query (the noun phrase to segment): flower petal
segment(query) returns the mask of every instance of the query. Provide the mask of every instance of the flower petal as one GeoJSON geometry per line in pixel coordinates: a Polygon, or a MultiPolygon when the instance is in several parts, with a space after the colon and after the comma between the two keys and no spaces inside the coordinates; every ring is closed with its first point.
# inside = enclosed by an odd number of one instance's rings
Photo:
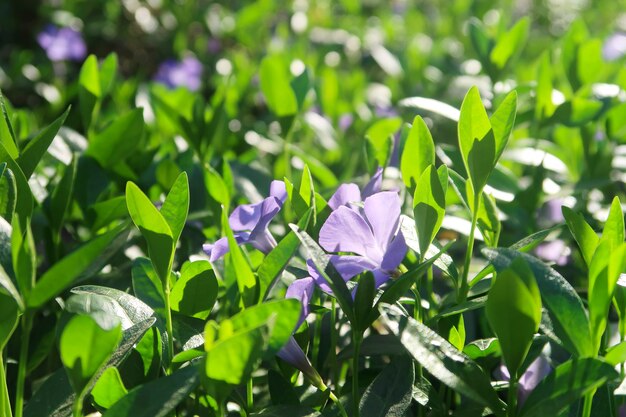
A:
{"type": "Polygon", "coordinates": [[[369,182],[364,187],[361,194],[363,199],[365,199],[381,191],[382,187],[382,180],[383,168],[379,167],[376,172],[371,178],[369,182]]]}
{"type": "Polygon", "coordinates": [[[269,196],[274,197],[279,200],[282,205],[286,201],[287,195],[285,184],[283,181],[275,180],[271,182],[269,196]]]}
{"type": "Polygon", "coordinates": [[[209,243],[203,245],[203,250],[210,258],[210,262],[214,262],[224,256],[229,250],[228,241],[229,240],[225,237],[218,239],[214,244],[207,244],[209,243]]]}
{"type": "Polygon", "coordinates": [[[365,215],[372,229],[375,241],[382,252],[386,252],[394,235],[398,229],[399,221],[401,210],[401,202],[397,193],[392,191],[387,192],[381,192],[373,195],[365,199],[364,208],[365,215]]]}
{"type": "Polygon", "coordinates": [[[407,253],[408,249],[404,237],[402,233],[398,233],[388,246],[383,258],[381,266],[383,270],[388,271],[393,271],[398,267],[405,257],[407,253]]]}
{"type": "Polygon", "coordinates": [[[351,183],[340,185],[336,191],[330,199],[329,198],[328,204],[333,210],[337,210],[340,207],[346,205],[351,202],[358,202],[362,201],[360,191],[358,185],[351,183]]]}
{"type": "Polygon", "coordinates": [[[241,205],[235,208],[229,217],[229,225],[233,231],[241,231],[248,230],[252,231],[256,229],[259,230],[266,228],[269,223],[276,214],[280,211],[281,207],[277,199],[273,197],[269,197],[258,203],[253,204],[241,205]]]}
{"type": "Polygon", "coordinates": [[[336,210],[332,212],[320,230],[319,239],[320,244],[327,252],[352,252],[369,258],[378,262],[382,261],[382,251],[380,251],[370,227],[364,218],[354,210],[352,210],[345,206],[341,206],[336,210]]]}
{"type": "Polygon", "coordinates": [[[310,312],[310,303],[315,287],[315,280],[311,277],[304,278],[295,280],[288,288],[285,295],[285,298],[293,298],[299,300],[302,306],[301,315],[297,325],[296,330],[302,324],[310,312]]]}
{"type": "MultiPolygon", "coordinates": [[[[377,269],[380,266],[366,257],[349,255],[345,255],[341,256],[337,255],[330,255],[329,257],[331,262],[337,271],[346,282],[358,274],[364,271],[377,269]]],[[[307,269],[317,284],[324,291],[328,293],[333,293],[327,282],[319,272],[311,260],[307,260],[307,269]]]]}

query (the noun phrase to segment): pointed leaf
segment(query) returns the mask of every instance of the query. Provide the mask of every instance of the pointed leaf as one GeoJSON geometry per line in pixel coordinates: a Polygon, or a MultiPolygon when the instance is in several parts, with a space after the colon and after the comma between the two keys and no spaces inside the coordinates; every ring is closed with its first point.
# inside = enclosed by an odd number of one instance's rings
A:
{"type": "Polygon", "coordinates": [[[435,146],[430,132],[425,122],[420,116],[416,116],[414,120],[406,140],[402,154],[400,166],[404,183],[411,189],[416,186],[418,181],[427,167],[435,164],[435,146]]]}
{"type": "Polygon", "coordinates": [[[176,179],[163,204],[160,211],[163,217],[168,224],[172,233],[174,244],[179,240],[181,234],[186,221],[189,209],[189,184],[186,172],[182,172],[176,179]]]}

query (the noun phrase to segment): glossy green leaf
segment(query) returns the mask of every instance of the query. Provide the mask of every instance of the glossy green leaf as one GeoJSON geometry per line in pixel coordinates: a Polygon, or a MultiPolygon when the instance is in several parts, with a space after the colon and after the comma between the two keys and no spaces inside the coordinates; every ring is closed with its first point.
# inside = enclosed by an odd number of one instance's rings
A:
{"type": "Polygon", "coordinates": [[[13,159],[17,159],[19,155],[17,139],[11,124],[10,118],[2,91],[0,89],[0,110],[2,113],[2,117],[0,117],[0,147],[6,149],[9,156],[13,159]]]}
{"type": "Polygon", "coordinates": [[[120,162],[126,159],[136,148],[140,142],[144,131],[143,108],[133,110],[118,117],[102,131],[90,138],[89,145],[85,155],[92,156],[104,169],[110,169],[120,162]]]}
{"type": "Polygon", "coordinates": [[[389,118],[387,119],[383,119],[376,122],[368,128],[365,135],[372,153],[377,165],[383,167],[388,164],[393,144],[393,136],[400,128],[402,124],[402,119],[398,118],[389,118]]]}
{"type": "Polygon", "coordinates": [[[15,210],[17,201],[17,185],[15,176],[11,170],[7,168],[7,163],[3,162],[0,166],[0,171],[3,171],[0,175],[0,216],[9,222],[12,220],[15,210]]]}
{"type": "Polygon", "coordinates": [[[162,282],[159,277],[150,260],[142,257],[137,257],[133,262],[131,273],[133,292],[137,298],[149,306],[160,320],[164,321],[166,316],[165,305],[165,297],[163,289],[162,282]]]}
{"type": "MultiPolygon", "coordinates": [[[[2,351],[13,333],[17,325],[19,316],[19,310],[17,302],[10,296],[0,292],[0,352],[2,351]]],[[[0,274],[4,273],[0,268],[0,274]]],[[[0,384],[2,384],[1,380],[0,384]]]]}
{"type": "Polygon", "coordinates": [[[169,375],[136,387],[118,401],[102,415],[105,417],[164,417],[169,416],[176,406],[186,399],[191,392],[199,385],[199,371],[198,367],[194,365],[190,365],[179,370],[169,375]]]}
{"type": "Polygon", "coordinates": [[[474,362],[431,329],[410,317],[404,316],[397,307],[382,305],[380,309],[383,324],[400,340],[414,360],[419,362],[424,368],[436,378],[449,387],[481,405],[490,408],[492,412],[499,416],[504,416],[504,405],[499,399],[490,382],[490,377],[474,362]]]}
{"type": "Polygon", "coordinates": [[[30,221],[21,222],[19,216],[15,216],[12,223],[11,245],[12,257],[12,264],[17,285],[21,295],[27,298],[35,282],[35,278],[37,265],[35,242],[32,233],[30,221]],[[21,225],[25,222],[25,227],[21,225]]]}
{"type": "Polygon", "coordinates": [[[70,109],[69,106],[62,115],[49,125],[43,129],[32,138],[22,150],[17,161],[25,177],[29,179],[36,167],[52,142],[69,113],[70,109]]]}
{"type": "Polygon", "coordinates": [[[420,116],[416,116],[407,137],[402,153],[400,165],[403,181],[410,190],[414,188],[427,167],[435,164],[435,146],[430,132],[425,122],[420,116]]]}
{"type": "Polygon", "coordinates": [[[199,318],[203,320],[207,318],[217,299],[218,291],[218,284],[216,276],[209,262],[205,261],[196,261],[183,264],[180,277],[176,282],[171,291],[170,298],[170,302],[172,310],[190,316],[199,318]]]}
{"type": "Polygon", "coordinates": [[[405,355],[403,356],[395,357],[374,380],[368,387],[362,397],[359,405],[360,415],[364,417],[382,417],[403,416],[411,406],[412,398],[413,385],[415,377],[414,372],[414,367],[409,357],[405,355]]]}
{"type": "Polygon", "coordinates": [[[230,201],[230,194],[227,186],[223,179],[217,171],[212,167],[208,164],[206,164],[204,170],[205,185],[210,196],[216,201],[228,208],[230,201]]]}
{"type": "Polygon", "coordinates": [[[112,222],[119,219],[128,218],[128,211],[125,196],[118,196],[105,201],[99,202],[91,206],[88,213],[89,218],[93,219],[92,224],[92,230],[98,230],[108,225],[112,222]]]}
{"type": "Polygon", "coordinates": [[[7,168],[11,170],[15,178],[15,182],[17,191],[17,198],[15,204],[15,213],[18,214],[23,227],[25,226],[25,222],[32,216],[34,202],[33,197],[28,180],[18,163],[12,158],[7,150],[0,141],[0,161],[7,162],[7,168]]]}
{"type": "Polygon", "coordinates": [[[104,96],[109,92],[115,80],[118,64],[118,58],[116,53],[112,52],[105,58],[101,64],[99,71],[100,87],[101,95],[104,96]]]}
{"type": "Polygon", "coordinates": [[[590,332],[589,321],[581,299],[569,283],[556,271],[530,255],[506,248],[485,248],[481,250],[499,272],[506,269],[517,257],[521,257],[527,262],[534,274],[541,296],[544,307],[549,311],[558,337],[562,340],[566,349],[583,357],[593,355],[593,345],[590,332]]]}
{"type": "Polygon", "coordinates": [[[309,256],[320,274],[327,282],[333,292],[333,294],[337,299],[341,308],[351,322],[355,319],[353,313],[353,301],[352,296],[344,280],[335,269],[329,258],[319,245],[304,231],[297,226],[290,224],[290,228],[293,230],[304,246],[308,251],[309,256]]]}
{"type": "Polygon", "coordinates": [[[499,160],[507,144],[515,123],[517,106],[517,92],[514,90],[508,94],[493,113],[490,119],[490,123],[493,130],[496,146],[494,164],[499,160]]]}
{"type": "Polygon", "coordinates": [[[159,211],[143,192],[133,183],[128,182],[126,188],[126,200],[129,213],[134,223],[139,229],[146,240],[148,247],[149,256],[162,282],[166,279],[168,279],[173,259],[174,245],[173,232],[166,221],[159,211]]]}
{"type": "Polygon", "coordinates": [[[290,84],[291,76],[288,71],[288,64],[281,56],[266,56],[261,63],[259,73],[261,90],[264,95],[269,108],[279,117],[289,116],[298,112],[298,105],[297,98],[290,84]]]}
{"type": "Polygon", "coordinates": [[[445,196],[447,191],[448,179],[448,173],[445,164],[436,171],[434,165],[429,165],[420,177],[415,188],[415,193],[413,201],[413,210],[417,231],[419,247],[419,252],[422,258],[425,258],[427,251],[439,230],[443,221],[445,214],[445,196]]]}
{"type": "Polygon", "coordinates": [[[522,417],[542,417],[548,415],[560,415],[568,406],[587,394],[592,393],[598,388],[608,382],[616,381],[618,374],[612,366],[600,360],[591,358],[583,359],[572,359],[560,365],[537,385],[525,402],[518,415],[522,417]]]}
{"type": "Polygon", "coordinates": [[[612,201],[607,219],[604,226],[600,242],[606,241],[610,241],[612,245],[617,246],[624,242],[625,229],[624,220],[624,215],[619,198],[616,196],[612,201]]]}
{"type": "Polygon", "coordinates": [[[225,210],[222,210],[222,229],[226,234],[228,241],[229,251],[225,257],[225,273],[227,282],[236,282],[243,305],[248,306],[255,304],[259,297],[256,277],[242,251],[236,241],[232,230],[229,225],[225,210]]]}
{"type": "Polygon", "coordinates": [[[533,273],[525,261],[521,258],[516,258],[507,268],[499,272],[490,290],[486,306],[486,317],[498,337],[505,362],[510,374],[518,377],[518,372],[530,348],[534,335],[538,330],[541,319],[541,297],[533,273]]]}
{"type": "Polygon", "coordinates": [[[97,273],[111,256],[125,244],[128,234],[127,227],[121,226],[93,239],[56,263],[42,275],[26,300],[28,308],[38,308],[57,295],[78,279],[97,273]]]}
{"type": "Polygon", "coordinates": [[[160,213],[168,224],[172,233],[172,237],[175,245],[179,239],[187,219],[189,208],[189,184],[186,172],[182,172],[176,179],[167,196],[160,210],[160,213]]]}
{"type": "Polygon", "coordinates": [[[90,55],[84,62],[81,68],[79,76],[79,85],[93,95],[94,97],[99,98],[101,95],[101,86],[99,78],[99,74],[97,58],[95,55],[90,55]]]}
{"type": "Polygon", "coordinates": [[[553,83],[552,79],[553,75],[550,53],[550,51],[544,51],[540,59],[537,80],[536,94],[535,117],[539,120],[546,119],[552,116],[556,107],[552,101],[553,83]]]}
{"type": "Polygon", "coordinates": [[[373,274],[369,272],[365,272],[361,277],[358,282],[354,299],[355,317],[356,323],[352,323],[357,329],[363,332],[369,327],[370,323],[368,317],[371,313],[374,304],[374,300],[376,293],[376,282],[373,274]]]}
{"type": "Polygon", "coordinates": [[[76,176],[77,166],[77,158],[74,158],[69,166],[66,167],[59,183],[54,189],[52,193],[50,208],[50,217],[51,225],[57,233],[61,230],[66,215],[70,207],[73,191],[74,181],[76,176]]]}
{"type": "Polygon", "coordinates": [[[106,329],[101,328],[90,316],[79,315],[73,317],[64,328],[60,338],[59,347],[61,359],[67,371],[74,389],[78,394],[82,391],[93,376],[111,355],[120,341],[121,337],[121,329],[119,325],[106,329]]]}
{"type": "Polygon", "coordinates": [[[581,250],[582,255],[587,265],[590,265],[593,255],[599,242],[599,238],[595,232],[580,213],[577,213],[563,205],[562,210],[567,225],[578,245],[581,250]]]}
{"type": "Polygon", "coordinates": [[[129,392],[125,387],[118,370],[114,367],[110,367],[104,371],[96,383],[91,393],[91,394],[96,405],[105,409],[109,408],[125,395],[129,392]]]}

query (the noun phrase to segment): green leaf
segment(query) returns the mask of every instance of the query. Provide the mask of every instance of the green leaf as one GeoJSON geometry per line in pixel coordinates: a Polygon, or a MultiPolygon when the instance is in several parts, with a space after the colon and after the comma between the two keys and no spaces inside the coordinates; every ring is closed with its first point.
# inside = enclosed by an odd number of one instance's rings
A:
{"type": "Polygon", "coordinates": [[[89,218],[93,219],[91,229],[96,231],[108,225],[115,220],[125,218],[128,216],[128,211],[125,196],[119,196],[94,204],[89,208],[88,217],[89,218]]]}
{"type": "Polygon", "coordinates": [[[281,405],[299,405],[300,401],[294,388],[289,381],[278,372],[270,369],[268,371],[268,388],[270,395],[272,404],[281,405]]]}
{"type": "Polygon", "coordinates": [[[216,170],[208,164],[205,164],[204,172],[205,184],[208,192],[211,197],[216,201],[228,208],[230,201],[230,193],[227,186],[225,182],[216,170]]]}
{"type": "Polygon", "coordinates": [[[85,154],[95,159],[104,169],[111,169],[122,161],[128,158],[140,143],[144,131],[143,108],[137,108],[118,117],[110,124],[105,129],[91,137],[85,154]]]}
{"type": "MultiPolygon", "coordinates": [[[[25,228],[25,222],[32,216],[34,200],[27,178],[19,165],[10,155],[2,143],[0,141],[0,161],[3,161],[7,163],[7,168],[10,169],[14,176],[17,189],[17,198],[15,204],[15,211],[19,216],[21,222],[21,226],[25,228]]],[[[11,221],[9,218],[7,221],[11,221]]]]}
{"type": "Polygon", "coordinates": [[[171,291],[170,300],[172,310],[188,316],[195,317],[205,320],[207,318],[217,299],[218,291],[218,284],[216,276],[209,262],[205,261],[198,261],[194,262],[188,262],[183,265],[180,277],[176,282],[171,291]]]}
{"type": "Polygon", "coordinates": [[[137,387],[132,390],[104,413],[102,417],[167,417],[199,384],[199,371],[198,367],[194,365],[190,365],[179,370],[169,375],[144,384],[137,387]]]}
{"type": "Polygon", "coordinates": [[[104,371],[96,383],[91,393],[93,397],[95,404],[105,409],[109,408],[129,392],[125,387],[118,370],[114,367],[110,367],[104,371]]]}
{"type": "Polygon", "coordinates": [[[564,347],[572,353],[576,353],[582,357],[593,355],[593,345],[591,337],[588,318],[581,299],[569,283],[556,271],[530,255],[506,248],[484,248],[482,252],[494,266],[498,272],[507,268],[517,257],[521,257],[527,262],[534,274],[541,296],[543,304],[550,313],[557,336],[564,342],[564,347]]]}
{"type": "Polygon", "coordinates": [[[12,264],[17,286],[21,294],[26,298],[34,285],[37,265],[35,245],[29,219],[25,223],[25,227],[21,226],[18,216],[15,216],[12,225],[11,244],[12,260],[12,264]]]}
{"type": "Polygon", "coordinates": [[[626,341],[617,344],[608,348],[604,356],[604,361],[608,363],[613,366],[616,366],[625,362],[626,362],[626,341]]]}
{"type": "Polygon", "coordinates": [[[486,317],[498,337],[506,365],[512,378],[520,377],[518,372],[530,348],[534,335],[538,330],[541,319],[541,297],[533,273],[523,258],[516,258],[507,268],[500,272],[491,287],[486,305],[486,317]]]}
{"type": "Polygon", "coordinates": [[[490,66],[491,62],[489,58],[490,53],[493,48],[493,40],[488,37],[484,26],[481,21],[476,18],[470,18],[468,27],[470,39],[475,50],[482,64],[490,66]]]}
{"type": "Polygon", "coordinates": [[[588,300],[589,318],[591,330],[596,352],[599,350],[604,332],[606,328],[609,309],[611,302],[619,276],[626,268],[626,244],[622,242],[617,245],[609,237],[605,240],[603,236],[593,256],[589,267],[588,300]]]}
{"type": "Polygon", "coordinates": [[[617,246],[624,242],[625,227],[624,222],[624,216],[619,198],[615,196],[612,202],[607,219],[604,226],[602,236],[599,242],[606,241],[610,241],[612,245],[617,246]]]}
{"type": "Polygon", "coordinates": [[[315,218],[315,192],[313,180],[309,167],[305,163],[300,183],[298,188],[292,187],[287,187],[289,198],[296,215],[300,217],[304,216],[309,208],[313,208],[313,218],[315,218]]]}
{"type": "Polygon", "coordinates": [[[282,417],[286,416],[293,417],[320,417],[323,415],[321,413],[312,409],[303,406],[285,405],[279,405],[266,408],[258,413],[253,413],[249,415],[252,417],[282,417]]]}
{"type": "Polygon", "coordinates": [[[366,417],[385,417],[404,416],[411,405],[412,398],[413,384],[415,378],[414,371],[414,367],[410,358],[404,355],[394,358],[373,381],[368,387],[362,397],[359,406],[361,416],[366,417]]]}
{"type": "MultiPolygon", "coordinates": [[[[16,328],[19,316],[19,312],[18,305],[14,299],[10,296],[0,292],[0,352],[2,351],[16,328]]],[[[0,276],[4,273],[0,268],[0,276]]],[[[0,384],[4,383],[0,379],[0,384]]]]}
{"type": "Polygon", "coordinates": [[[98,100],[102,95],[102,88],[99,73],[97,59],[95,55],[90,55],[83,64],[79,76],[79,86],[78,90],[79,100],[79,106],[84,128],[88,130],[90,126],[95,106],[98,100]]]}
{"type": "Polygon", "coordinates": [[[244,310],[229,319],[230,324],[234,333],[258,327],[268,323],[272,325],[268,326],[267,337],[267,348],[266,357],[270,357],[277,353],[285,344],[296,329],[297,324],[301,313],[301,305],[299,301],[294,299],[281,299],[262,303],[244,310]]]}
{"type": "Polygon", "coordinates": [[[233,277],[237,285],[243,306],[249,306],[256,303],[260,295],[258,291],[257,281],[249,263],[244,256],[242,251],[236,241],[232,230],[229,225],[225,210],[223,208],[222,213],[222,228],[226,235],[228,240],[229,250],[225,257],[225,269],[226,281],[230,281],[229,278],[233,277]]]}
{"type": "Polygon", "coordinates": [[[344,313],[350,322],[354,322],[355,318],[353,312],[353,303],[352,296],[344,280],[331,263],[329,258],[318,244],[304,231],[297,226],[290,224],[289,226],[295,233],[303,245],[308,251],[310,257],[321,276],[326,280],[344,313]]]}
{"type": "Polygon", "coordinates": [[[57,119],[34,136],[27,144],[21,152],[17,161],[24,175],[27,179],[31,176],[39,162],[52,142],[69,113],[71,107],[68,107],[64,113],[57,119]]]}
{"type": "Polygon", "coordinates": [[[137,257],[133,262],[131,273],[132,277],[132,282],[133,292],[137,298],[150,307],[161,321],[165,321],[166,312],[165,307],[165,297],[163,289],[162,282],[159,277],[150,260],[142,257],[137,257]]]}
{"type": "Polygon", "coordinates": [[[420,177],[415,188],[415,193],[413,201],[413,209],[418,238],[419,250],[422,259],[425,258],[427,251],[439,230],[443,221],[445,214],[445,196],[447,191],[448,177],[448,172],[445,165],[441,166],[438,172],[433,165],[429,165],[420,177]]]}
{"type": "Polygon", "coordinates": [[[168,224],[172,233],[174,246],[179,239],[187,219],[189,208],[189,184],[186,172],[182,172],[177,178],[169,192],[164,202],[160,211],[161,214],[168,224]]]}
{"type": "Polygon", "coordinates": [[[0,166],[0,171],[3,171],[0,175],[0,216],[9,222],[11,221],[16,208],[17,198],[17,187],[15,175],[11,170],[7,168],[7,163],[3,162],[0,166]]]}
{"type": "Polygon", "coordinates": [[[593,393],[598,388],[606,383],[617,380],[618,374],[612,366],[597,359],[589,358],[572,359],[560,365],[537,385],[525,402],[518,415],[522,417],[542,417],[548,415],[560,415],[567,407],[587,394],[593,393]]]}
{"type": "Polygon", "coordinates": [[[369,327],[370,323],[368,318],[372,310],[376,293],[376,285],[374,275],[370,272],[366,272],[359,279],[354,300],[354,307],[355,311],[354,315],[357,322],[352,324],[359,330],[363,332],[369,327]]]}
{"type": "Polygon", "coordinates": [[[13,159],[18,159],[19,153],[17,139],[12,127],[9,115],[5,104],[5,100],[1,90],[0,91],[0,109],[2,113],[2,117],[0,117],[0,147],[5,148],[12,160],[13,159]]]}
{"type": "Polygon", "coordinates": [[[298,101],[295,93],[290,84],[291,78],[286,61],[281,56],[266,56],[261,62],[259,74],[260,80],[260,86],[269,107],[276,116],[281,117],[293,115],[298,112],[298,101]]]}
{"type": "Polygon", "coordinates": [[[365,136],[372,151],[372,155],[376,162],[377,166],[383,167],[387,166],[393,145],[393,136],[400,128],[402,124],[402,118],[389,118],[377,121],[367,129],[365,136]]]}
{"type": "Polygon", "coordinates": [[[77,158],[74,158],[69,166],[66,167],[59,183],[52,192],[50,210],[49,214],[51,224],[56,233],[59,233],[63,225],[66,214],[69,210],[72,197],[74,182],[77,170],[77,158]]]}
{"type": "Polygon", "coordinates": [[[491,61],[498,69],[502,70],[514,55],[519,53],[522,49],[528,37],[528,33],[530,24],[530,20],[528,17],[524,17],[517,22],[511,29],[499,38],[495,46],[491,51],[490,56],[491,61]]]}
{"type": "MultiPolygon", "coordinates": [[[[259,279],[259,291],[261,295],[261,300],[266,299],[269,291],[276,280],[280,275],[296,252],[300,245],[300,241],[294,231],[290,231],[278,244],[263,260],[257,272],[259,279]]],[[[306,230],[310,221],[312,214],[312,210],[308,210],[306,214],[302,216],[297,226],[302,230],[306,230]]]]}
{"type": "Polygon", "coordinates": [[[106,329],[101,328],[91,316],[78,315],[73,317],[64,328],[60,339],[59,348],[61,359],[66,369],[75,392],[81,393],[89,381],[111,355],[120,341],[121,337],[121,329],[119,325],[106,329]]]}
{"type": "Polygon", "coordinates": [[[305,70],[299,75],[291,80],[290,85],[295,95],[299,110],[303,110],[303,105],[310,88],[310,79],[309,70],[305,68],[305,70]]]}
{"type": "Polygon", "coordinates": [[[17,304],[20,310],[24,311],[24,303],[21,295],[15,286],[15,285],[9,276],[0,264],[0,287],[4,288],[8,294],[17,304]]]}
{"type": "Polygon", "coordinates": [[[37,308],[41,306],[64,290],[79,278],[86,277],[99,271],[105,263],[126,241],[128,234],[127,226],[123,225],[93,239],[59,261],[43,274],[27,298],[26,303],[29,308],[37,308]]]}
{"type": "Polygon", "coordinates": [[[580,213],[576,213],[568,207],[563,206],[562,211],[568,227],[579,247],[586,264],[589,266],[600,239],[595,232],[580,213]]]}
{"type": "Polygon", "coordinates": [[[511,91],[504,99],[496,110],[495,110],[490,119],[490,123],[493,130],[496,146],[494,164],[499,160],[505,148],[514,125],[516,117],[517,101],[517,91],[511,91]]]}
{"type": "Polygon", "coordinates": [[[430,132],[425,122],[420,116],[416,116],[407,137],[402,153],[400,166],[403,180],[406,185],[409,189],[413,189],[427,167],[435,164],[435,146],[430,132]]]}
{"type": "MultiPolygon", "coordinates": [[[[266,331],[267,329],[265,325],[247,330],[242,331],[224,339],[211,344],[207,343],[205,345],[207,352],[205,370],[206,376],[211,380],[217,381],[232,385],[238,385],[248,379],[261,359],[265,350],[267,344],[266,331]]],[[[207,331],[212,328],[209,321],[207,327],[207,331]]],[[[205,334],[205,339],[210,341],[210,338],[205,334]]]]}
{"type": "Polygon", "coordinates": [[[118,58],[116,53],[112,52],[105,58],[100,67],[99,75],[100,81],[100,86],[101,96],[104,97],[110,90],[115,80],[118,64],[118,58]]]}
{"type": "Polygon", "coordinates": [[[552,79],[553,74],[550,55],[550,51],[544,51],[540,59],[541,59],[539,66],[537,78],[537,86],[535,90],[536,97],[535,116],[536,120],[544,120],[552,116],[556,107],[552,101],[553,83],[552,79]]]}
{"type": "Polygon", "coordinates": [[[133,221],[147,242],[149,255],[152,262],[162,282],[169,278],[173,259],[175,241],[170,227],[162,215],[144,193],[133,182],[128,182],[126,188],[126,200],[129,213],[133,221]]]}
{"type": "Polygon", "coordinates": [[[490,382],[490,377],[474,362],[431,329],[410,317],[405,317],[397,307],[386,305],[382,305],[380,309],[382,321],[392,334],[398,337],[414,360],[419,362],[425,369],[444,384],[474,401],[482,405],[490,408],[492,412],[499,416],[504,416],[504,405],[499,399],[490,382]]]}

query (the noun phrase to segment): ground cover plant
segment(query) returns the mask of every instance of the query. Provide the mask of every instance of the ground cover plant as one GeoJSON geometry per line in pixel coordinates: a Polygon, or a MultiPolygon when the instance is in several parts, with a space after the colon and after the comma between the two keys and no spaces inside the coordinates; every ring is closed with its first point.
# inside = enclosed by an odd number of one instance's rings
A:
{"type": "Polygon", "coordinates": [[[0,5],[0,387],[0,417],[287,416],[292,417],[507,416],[626,416],[626,251],[623,202],[626,167],[626,28],[620,2],[555,2],[409,1],[95,2],[66,1],[24,5],[13,1],[0,5]]]}

